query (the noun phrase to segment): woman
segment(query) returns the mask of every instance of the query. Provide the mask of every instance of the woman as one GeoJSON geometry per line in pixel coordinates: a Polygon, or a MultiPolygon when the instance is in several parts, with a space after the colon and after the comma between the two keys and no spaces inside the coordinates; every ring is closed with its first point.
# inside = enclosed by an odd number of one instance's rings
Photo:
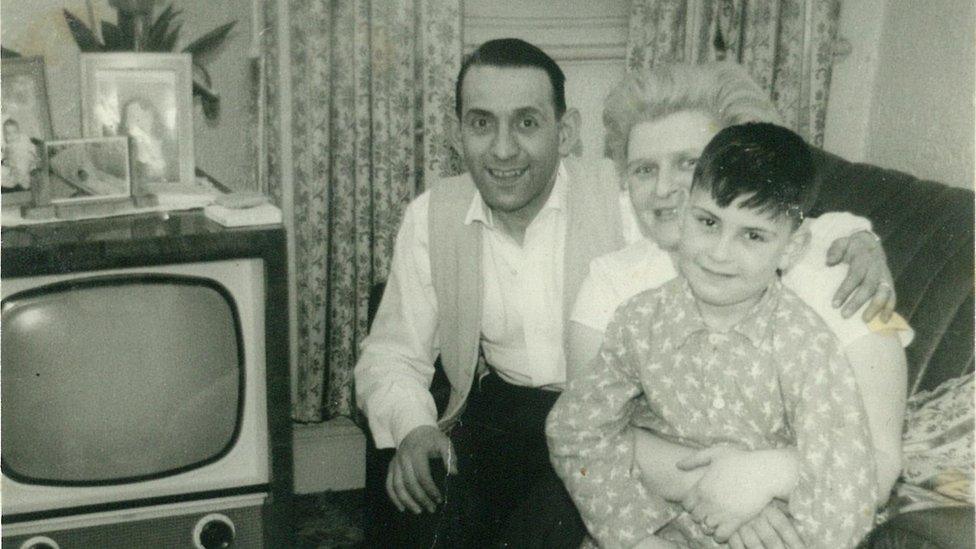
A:
{"type": "MultiPolygon", "coordinates": [[[[676,276],[667,251],[678,239],[677,210],[683,205],[699,153],[721,128],[748,121],[779,122],[779,117],[767,96],[738,65],[722,63],[701,65],[676,65],[657,68],[650,74],[629,76],[608,95],[604,113],[607,151],[626,187],[643,238],[626,248],[595,260],[578,296],[569,327],[568,378],[580,374],[599,349],[604,329],[616,307],[632,296],[676,276]]],[[[902,345],[911,340],[911,330],[898,318],[866,324],[859,318],[844,318],[830,295],[844,277],[844,267],[827,268],[828,246],[837,239],[871,227],[868,221],[846,214],[828,214],[810,223],[813,239],[804,260],[784,276],[784,283],[816,310],[840,339],[854,371],[870,421],[877,462],[879,491],[886,498],[901,469],[900,439],[906,386],[906,366],[902,345]]],[[[683,502],[696,518],[712,528],[722,523],[715,539],[728,539],[733,547],[777,546],[778,540],[792,546],[800,541],[783,513],[771,505],[758,517],[743,524],[747,517],[721,517],[720,504],[711,497],[722,490],[721,469],[750,460],[758,483],[767,467],[796,467],[790,451],[760,456],[725,448],[698,450],[676,445],[639,431],[636,457],[646,485],[668,499],[683,502]]],[[[884,284],[864,316],[871,317],[883,308],[887,318],[894,304],[889,282],[884,284]]],[[[727,496],[746,497],[741,489],[725,490],[727,496]]],[[[753,481],[737,478],[740,487],[753,481]]]]}
{"type": "Polygon", "coordinates": [[[134,98],[123,104],[119,135],[127,135],[132,139],[133,153],[132,169],[135,182],[161,182],[176,178],[167,162],[164,139],[165,128],[160,113],[150,101],[140,98],[134,98]]]}

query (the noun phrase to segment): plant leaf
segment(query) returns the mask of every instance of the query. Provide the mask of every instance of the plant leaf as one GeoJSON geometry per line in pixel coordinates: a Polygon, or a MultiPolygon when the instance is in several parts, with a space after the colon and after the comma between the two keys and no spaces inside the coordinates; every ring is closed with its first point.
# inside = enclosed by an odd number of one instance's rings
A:
{"type": "Polygon", "coordinates": [[[205,67],[201,63],[194,61],[192,63],[192,67],[195,72],[194,76],[195,80],[198,76],[203,79],[202,80],[201,84],[205,86],[209,89],[213,89],[212,79],[205,67]]]}
{"type": "Polygon", "coordinates": [[[5,59],[10,58],[15,58],[22,57],[20,53],[10,49],[0,46],[0,57],[5,59]]]}
{"type": "Polygon", "coordinates": [[[181,22],[176,24],[175,28],[171,31],[162,39],[160,44],[161,48],[160,52],[161,51],[165,51],[167,52],[172,51],[179,36],[179,33],[182,27],[183,23],[181,22]]]}
{"type": "Polygon", "coordinates": [[[221,26],[207,33],[184,48],[183,52],[189,53],[194,56],[204,54],[220,45],[224,40],[231,29],[235,26],[237,21],[235,20],[221,26]]]}
{"type": "Polygon", "coordinates": [[[193,86],[193,94],[201,99],[201,103],[205,117],[208,119],[213,120],[219,116],[220,104],[220,98],[213,90],[194,79],[193,86]]]}
{"type": "Polygon", "coordinates": [[[102,34],[105,44],[105,50],[110,51],[131,51],[134,47],[134,43],[133,36],[124,31],[116,25],[106,21],[101,21],[102,34]]]}
{"type": "Polygon", "coordinates": [[[132,45],[130,49],[135,50],[135,18],[130,12],[118,11],[117,25],[124,36],[128,36],[132,45]]]}
{"type": "Polygon", "coordinates": [[[233,190],[219,181],[215,179],[212,175],[197,166],[195,169],[195,176],[202,177],[210,183],[218,190],[224,193],[229,193],[233,190]]]}
{"type": "Polygon", "coordinates": [[[170,51],[167,49],[163,49],[162,46],[169,31],[169,27],[175,17],[181,13],[179,10],[174,10],[171,5],[166,7],[157,19],[144,30],[143,44],[145,51],[170,51]]]}
{"type": "Polygon", "coordinates": [[[219,96],[210,87],[205,84],[194,79],[193,84],[193,94],[198,95],[202,98],[207,98],[215,100],[219,100],[219,96]]]}
{"type": "Polygon", "coordinates": [[[63,12],[68,26],[80,50],[84,52],[95,52],[104,51],[104,47],[98,40],[94,34],[84,23],[68,10],[64,8],[63,12]]]}

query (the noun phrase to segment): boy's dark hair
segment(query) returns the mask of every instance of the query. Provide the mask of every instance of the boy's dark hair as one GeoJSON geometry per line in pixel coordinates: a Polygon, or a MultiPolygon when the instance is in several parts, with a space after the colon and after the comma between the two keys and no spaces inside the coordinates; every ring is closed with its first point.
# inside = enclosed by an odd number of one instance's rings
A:
{"type": "Polygon", "coordinates": [[[707,145],[699,158],[694,172],[692,189],[708,189],[719,206],[726,207],[741,196],[750,196],[740,206],[771,214],[774,218],[785,214],[792,220],[794,229],[798,227],[816,199],[818,188],[810,149],[801,137],[789,129],[771,123],[747,123],[728,127],[720,131],[707,145]]]}
{"type": "Polygon", "coordinates": [[[504,38],[487,41],[481,45],[462,62],[455,86],[455,113],[460,120],[462,113],[462,100],[461,91],[464,78],[468,70],[474,66],[513,67],[534,67],[545,71],[550,81],[553,92],[553,103],[557,120],[566,112],[565,91],[565,75],[556,62],[539,48],[523,40],[512,38],[504,38]]]}

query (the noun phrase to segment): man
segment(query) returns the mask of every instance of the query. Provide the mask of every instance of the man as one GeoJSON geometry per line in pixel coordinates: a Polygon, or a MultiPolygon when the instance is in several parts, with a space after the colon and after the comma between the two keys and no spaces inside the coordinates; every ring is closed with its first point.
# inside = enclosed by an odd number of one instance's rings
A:
{"type": "MultiPolygon", "coordinates": [[[[521,40],[507,39],[485,43],[463,64],[457,85],[457,112],[468,175],[438,182],[410,205],[401,226],[386,292],[356,369],[357,397],[367,415],[378,448],[397,447],[387,475],[387,493],[398,509],[418,513],[450,514],[436,534],[447,546],[494,543],[505,530],[508,515],[535,485],[546,482],[562,491],[548,461],[543,422],[566,376],[562,324],[591,259],[621,245],[613,187],[564,160],[578,140],[579,112],[566,109],[563,88],[565,79],[559,67],[539,49],[521,40]],[[429,388],[436,356],[440,355],[452,389],[446,412],[438,423],[429,388]],[[447,505],[437,506],[442,495],[431,476],[428,460],[439,456],[451,473],[447,505]]],[[[422,534],[410,533],[410,541],[429,547],[422,534]]],[[[428,515],[424,529],[429,533],[438,517],[428,515]]],[[[577,519],[577,543],[583,532],[577,519]]]]}
{"type": "Polygon", "coordinates": [[[392,533],[394,540],[367,540],[376,546],[483,546],[509,542],[530,545],[522,526],[548,537],[531,541],[552,546],[577,546],[585,531],[576,513],[544,517],[548,509],[573,508],[548,460],[543,421],[565,382],[564,324],[590,260],[622,245],[615,187],[566,158],[578,140],[579,114],[565,106],[563,73],[555,62],[535,46],[513,38],[483,43],[462,65],[456,85],[456,108],[468,174],[436,182],[408,207],[398,235],[388,286],[355,370],[357,400],[366,414],[377,448],[396,448],[385,479],[386,494],[399,511],[390,524],[370,521],[374,533],[392,533]],[[430,388],[437,356],[441,356],[451,395],[439,420],[430,388]],[[451,476],[431,473],[431,461],[443,464],[451,476]],[[549,532],[536,526],[551,521],[549,532]],[[533,507],[519,508],[530,499],[533,507]]]}

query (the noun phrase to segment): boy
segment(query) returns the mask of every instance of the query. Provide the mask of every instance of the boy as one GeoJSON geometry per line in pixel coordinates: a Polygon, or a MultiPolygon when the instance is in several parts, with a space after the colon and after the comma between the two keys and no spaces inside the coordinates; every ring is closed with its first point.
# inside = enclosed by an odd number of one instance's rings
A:
{"type": "Polygon", "coordinates": [[[854,378],[836,340],[820,318],[779,282],[779,276],[800,256],[809,236],[801,223],[816,194],[810,153],[800,136],[772,124],[746,124],[723,129],[706,147],[696,166],[677,253],[679,277],[661,287],[635,296],[616,312],[591,373],[571,382],[548,418],[547,431],[552,461],[573,497],[592,535],[602,546],[714,547],[713,532],[731,519],[728,512],[688,505],[690,512],[645,490],[633,462],[633,428],[644,428],[680,444],[705,447],[723,443],[749,450],[796,447],[799,467],[794,476],[772,470],[761,495],[731,512],[740,520],[753,516],[775,497],[786,501],[795,527],[810,547],[853,547],[872,525],[876,489],[868,426],[854,378]]]}

